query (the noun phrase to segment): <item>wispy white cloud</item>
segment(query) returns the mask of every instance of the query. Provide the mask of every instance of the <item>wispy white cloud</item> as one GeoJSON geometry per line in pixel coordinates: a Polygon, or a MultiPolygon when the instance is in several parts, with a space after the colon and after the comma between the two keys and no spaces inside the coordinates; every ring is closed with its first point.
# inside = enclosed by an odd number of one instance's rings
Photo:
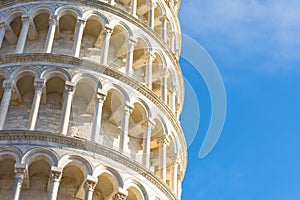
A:
{"type": "MultiPolygon", "coordinates": [[[[249,57],[259,55],[263,55],[268,59],[274,60],[273,64],[277,62],[289,60],[298,60],[300,56],[300,1],[296,0],[285,1],[281,0],[212,0],[208,1],[204,0],[199,0],[195,1],[185,1],[182,5],[182,9],[180,14],[183,26],[183,32],[188,34],[193,37],[200,38],[205,41],[210,40],[217,42],[218,48],[223,48],[218,45],[225,47],[229,45],[235,46],[239,49],[242,49],[249,57]]],[[[270,60],[266,63],[270,64],[270,60]]]]}

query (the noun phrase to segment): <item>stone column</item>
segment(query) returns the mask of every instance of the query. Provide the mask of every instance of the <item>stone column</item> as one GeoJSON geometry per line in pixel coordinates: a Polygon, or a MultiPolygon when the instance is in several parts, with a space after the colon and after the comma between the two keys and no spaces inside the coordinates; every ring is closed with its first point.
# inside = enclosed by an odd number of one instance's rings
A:
{"type": "Polygon", "coordinates": [[[155,23],[154,25],[155,19],[155,13],[156,1],[154,0],[150,0],[149,3],[149,14],[148,23],[150,24],[148,24],[150,28],[154,30],[155,23]]]}
{"type": "Polygon", "coordinates": [[[157,142],[159,145],[159,175],[161,179],[165,182],[166,182],[166,170],[167,164],[166,166],[167,158],[167,150],[166,148],[168,143],[168,139],[166,135],[163,135],[157,138],[157,142]]]}
{"type": "Polygon", "coordinates": [[[169,75],[166,71],[162,77],[162,91],[161,89],[162,95],[161,93],[162,100],[165,101],[163,102],[167,104],[168,98],[167,100],[168,92],[168,77],[169,75]]]}
{"type": "Polygon", "coordinates": [[[0,110],[0,130],[3,130],[4,125],[8,110],[11,98],[13,91],[13,85],[12,83],[7,81],[8,80],[4,80],[3,84],[4,92],[1,103],[0,110]]]}
{"type": "Polygon", "coordinates": [[[151,91],[152,89],[152,68],[153,62],[155,59],[156,58],[154,54],[150,52],[150,54],[149,52],[147,57],[146,64],[146,75],[145,79],[146,85],[151,91]]]}
{"type": "Polygon", "coordinates": [[[5,34],[5,22],[0,22],[0,49],[1,49],[5,34]]]}
{"type": "Polygon", "coordinates": [[[103,37],[102,48],[100,64],[105,65],[107,65],[109,49],[109,45],[111,36],[113,31],[113,28],[110,27],[106,25],[103,32],[103,37]]]}
{"type": "Polygon", "coordinates": [[[170,106],[171,109],[174,114],[175,114],[176,110],[176,90],[175,86],[172,86],[170,90],[171,91],[170,106]]]}
{"type": "Polygon", "coordinates": [[[131,0],[131,14],[132,16],[137,18],[136,11],[137,13],[137,0],[131,0]]]}
{"type": "Polygon", "coordinates": [[[175,53],[175,32],[174,31],[170,31],[169,34],[170,44],[170,48],[173,53],[175,53]]]}
{"type": "Polygon", "coordinates": [[[57,23],[57,16],[53,16],[53,17],[49,19],[49,27],[47,36],[45,44],[44,52],[47,53],[51,53],[54,40],[55,34],[57,23]]]}
{"type": "Polygon", "coordinates": [[[74,92],[75,86],[72,82],[66,81],[65,86],[65,93],[64,97],[65,97],[62,111],[61,122],[61,132],[63,135],[67,135],[68,128],[70,115],[71,110],[72,100],[74,92]]]}
{"type": "Polygon", "coordinates": [[[121,128],[121,134],[120,138],[119,149],[121,153],[128,151],[128,145],[129,139],[128,135],[129,123],[130,115],[133,109],[133,105],[131,105],[128,103],[127,103],[124,108],[123,119],[122,117],[121,128]]]}
{"type": "Polygon", "coordinates": [[[32,105],[31,112],[29,120],[29,130],[34,130],[36,125],[38,114],[41,98],[45,82],[44,78],[39,80],[35,80],[34,85],[35,90],[35,94],[32,105]]]}
{"type": "Polygon", "coordinates": [[[85,27],[85,20],[84,20],[80,18],[78,18],[77,21],[76,30],[74,40],[73,49],[73,53],[74,57],[79,57],[80,53],[82,39],[84,27],[85,27]]]}
{"type": "Polygon", "coordinates": [[[177,194],[177,188],[178,190],[177,186],[178,188],[177,184],[178,180],[177,182],[178,174],[178,166],[177,155],[173,155],[172,159],[171,170],[171,184],[170,182],[171,190],[172,188],[174,194],[177,194]]]}
{"type": "Polygon", "coordinates": [[[27,38],[28,33],[30,25],[30,16],[29,16],[25,15],[27,16],[22,16],[22,27],[19,37],[17,45],[15,52],[15,53],[20,54],[18,53],[23,53],[23,52],[27,38]]]}
{"type": "Polygon", "coordinates": [[[151,119],[148,119],[147,121],[143,123],[143,126],[145,130],[143,138],[143,157],[142,163],[148,170],[150,167],[150,149],[151,137],[152,131],[154,124],[151,119]]]}
{"type": "Polygon", "coordinates": [[[134,48],[137,43],[137,40],[133,39],[135,38],[130,38],[128,41],[128,51],[127,55],[126,68],[126,73],[130,76],[132,76],[133,72],[133,58],[134,48]]]}
{"type": "Polygon", "coordinates": [[[161,36],[164,42],[167,42],[167,19],[166,15],[164,15],[159,18],[161,22],[162,27],[161,30],[161,36]]]}
{"type": "Polygon", "coordinates": [[[59,186],[62,175],[63,168],[57,167],[52,166],[51,168],[50,175],[50,187],[48,193],[48,200],[56,200],[57,198],[59,186]]]}
{"type": "MultiPolygon", "coordinates": [[[[101,130],[102,116],[102,112],[103,104],[105,100],[107,94],[102,91],[103,90],[98,89],[98,90],[96,94],[96,103],[95,107],[93,123],[92,130],[91,141],[98,141],[98,138],[101,134],[101,130]]],[[[100,143],[102,144],[102,140],[100,143]]]]}
{"type": "Polygon", "coordinates": [[[96,186],[98,179],[97,177],[93,177],[89,175],[88,175],[87,179],[84,184],[85,196],[84,200],[92,200],[94,190],[96,186]]]}
{"type": "Polygon", "coordinates": [[[112,198],[112,200],[126,200],[126,197],[127,195],[120,192],[116,193],[112,198]]]}
{"type": "Polygon", "coordinates": [[[19,200],[20,195],[24,178],[25,178],[27,169],[27,165],[26,164],[16,163],[15,166],[15,181],[12,193],[11,200],[19,200]]]}
{"type": "Polygon", "coordinates": [[[177,196],[180,197],[182,192],[182,180],[183,176],[182,178],[182,172],[179,172],[177,178],[177,196]]]}

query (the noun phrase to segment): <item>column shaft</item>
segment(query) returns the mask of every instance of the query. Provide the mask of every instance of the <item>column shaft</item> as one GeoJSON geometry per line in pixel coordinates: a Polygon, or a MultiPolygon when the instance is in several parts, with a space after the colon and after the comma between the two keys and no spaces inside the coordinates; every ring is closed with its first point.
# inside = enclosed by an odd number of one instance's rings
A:
{"type": "Polygon", "coordinates": [[[150,167],[150,150],[151,136],[153,125],[151,121],[149,119],[148,121],[144,123],[145,130],[143,140],[143,158],[142,163],[145,167],[149,169],[150,167]]]}
{"type": "Polygon", "coordinates": [[[168,92],[168,76],[166,75],[165,74],[162,78],[162,92],[161,90],[162,94],[161,95],[162,99],[164,102],[164,103],[168,104],[167,103],[168,98],[167,100],[168,92]]]}
{"type": "Polygon", "coordinates": [[[77,19],[76,31],[75,36],[73,47],[73,53],[74,57],[79,57],[80,53],[82,39],[84,27],[85,25],[85,21],[81,19],[77,19]]]}
{"type": "Polygon", "coordinates": [[[105,31],[103,31],[103,37],[102,48],[100,64],[107,65],[109,49],[109,45],[111,36],[113,29],[107,26],[105,27],[105,31]]]}
{"type": "Polygon", "coordinates": [[[74,84],[70,82],[66,82],[65,87],[65,96],[64,103],[62,111],[61,124],[61,132],[63,135],[67,135],[68,128],[70,115],[71,111],[72,100],[74,89],[74,84]]]}
{"type": "Polygon", "coordinates": [[[126,72],[130,77],[133,73],[133,58],[134,48],[137,42],[136,40],[131,38],[130,40],[129,38],[128,45],[128,51],[127,55],[126,68],[126,72]]]}
{"type": "Polygon", "coordinates": [[[155,23],[154,25],[155,19],[155,10],[156,2],[154,0],[150,0],[149,5],[150,5],[149,12],[149,16],[148,23],[150,24],[148,24],[150,28],[154,30],[155,23]]]}
{"type": "Polygon", "coordinates": [[[163,135],[159,137],[157,141],[159,144],[159,175],[161,179],[165,182],[166,182],[166,169],[167,165],[166,164],[167,160],[166,159],[167,151],[166,147],[167,147],[168,140],[166,135],[163,135]]]}
{"type": "Polygon", "coordinates": [[[5,34],[5,23],[3,22],[1,23],[0,24],[0,49],[1,49],[5,34]]]}
{"type": "Polygon", "coordinates": [[[29,122],[29,130],[34,130],[36,125],[40,104],[42,93],[42,92],[44,85],[44,80],[36,80],[34,84],[35,90],[35,94],[32,105],[30,117],[29,122]]]}
{"type": "Polygon", "coordinates": [[[24,180],[27,168],[27,166],[23,164],[16,163],[15,166],[15,181],[11,197],[11,200],[19,200],[20,195],[22,187],[23,181],[24,180]]]}
{"type": "Polygon", "coordinates": [[[128,147],[129,137],[128,138],[129,121],[130,115],[133,108],[134,107],[128,104],[126,105],[125,106],[123,116],[121,124],[121,133],[119,147],[120,152],[123,152],[121,153],[128,151],[128,147]]]}
{"type": "MultiPolygon", "coordinates": [[[[96,103],[94,115],[92,130],[91,141],[98,141],[98,137],[101,135],[101,131],[102,115],[103,102],[105,101],[106,95],[106,94],[99,90],[96,95],[96,103]]],[[[99,142],[102,144],[102,141],[99,142]]]]}
{"type": "Polygon", "coordinates": [[[161,16],[160,19],[162,27],[161,32],[161,36],[164,42],[167,42],[167,17],[165,16],[161,16]]]}
{"type": "Polygon", "coordinates": [[[62,174],[62,168],[54,167],[52,165],[50,175],[50,187],[48,193],[48,200],[56,200],[57,198],[59,187],[60,182],[62,174]]]}
{"type": "Polygon", "coordinates": [[[30,24],[29,19],[30,21],[30,16],[23,16],[22,19],[22,27],[19,37],[17,45],[15,52],[16,53],[23,53],[23,52],[27,38],[28,33],[30,24]]]}
{"type": "Polygon", "coordinates": [[[137,17],[136,13],[137,11],[137,0],[131,0],[131,15],[135,17],[137,17]]]}
{"type": "Polygon", "coordinates": [[[151,53],[149,53],[146,67],[146,74],[145,81],[147,86],[151,91],[152,89],[152,74],[153,62],[155,58],[155,57],[156,56],[151,53]]]}
{"type": "Polygon", "coordinates": [[[12,83],[5,81],[3,83],[4,92],[1,103],[0,110],[0,130],[3,130],[9,106],[13,90],[13,88],[12,83]]]}
{"type": "Polygon", "coordinates": [[[92,200],[93,194],[96,184],[98,180],[98,179],[94,177],[90,177],[93,179],[91,180],[89,179],[88,178],[84,184],[85,194],[84,200],[92,200]]]}
{"type": "Polygon", "coordinates": [[[173,161],[171,168],[171,189],[172,189],[174,194],[177,194],[177,186],[178,188],[177,184],[178,180],[177,182],[178,172],[178,164],[176,159],[176,157],[173,161]]]}
{"type": "Polygon", "coordinates": [[[44,52],[47,53],[51,53],[54,40],[57,23],[57,21],[56,17],[52,17],[54,18],[49,19],[49,27],[47,37],[46,39],[44,52]]]}

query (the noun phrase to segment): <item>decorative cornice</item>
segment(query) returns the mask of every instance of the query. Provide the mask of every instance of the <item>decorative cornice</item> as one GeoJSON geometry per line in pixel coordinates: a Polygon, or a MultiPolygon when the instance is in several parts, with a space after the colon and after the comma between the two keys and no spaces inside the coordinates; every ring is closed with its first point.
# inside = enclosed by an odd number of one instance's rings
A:
{"type": "Polygon", "coordinates": [[[165,194],[170,200],[177,200],[176,195],[171,192],[169,186],[165,183],[158,177],[148,170],[141,164],[132,159],[130,159],[126,156],[115,150],[92,142],[75,138],[68,137],[63,135],[53,133],[36,131],[16,131],[18,130],[11,131],[0,131],[0,143],[4,141],[9,141],[10,144],[24,144],[28,145],[33,144],[38,144],[38,142],[46,142],[48,146],[59,147],[57,146],[65,145],[69,147],[83,150],[93,152],[106,157],[127,167],[135,171],[141,175],[149,181],[165,194]]]}
{"type": "Polygon", "coordinates": [[[70,68],[70,65],[77,67],[81,69],[86,69],[95,71],[111,77],[123,82],[133,88],[139,92],[151,101],[164,113],[165,113],[168,119],[171,123],[175,129],[179,137],[184,150],[183,155],[184,160],[183,167],[185,171],[187,163],[186,143],[183,132],[179,123],[176,117],[168,106],[164,103],[162,99],[157,96],[156,94],[136,80],[118,71],[111,67],[104,66],[90,61],[64,55],[58,55],[43,53],[36,53],[34,54],[20,54],[8,55],[0,57],[0,69],[2,64],[3,66],[10,67],[6,65],[8,64],[15,67],[18,66],[28,65],[28,63],[32,64],[36,64],[39,66],[49,66],[59,64],[63,64],[65,68],[70,68]]]}

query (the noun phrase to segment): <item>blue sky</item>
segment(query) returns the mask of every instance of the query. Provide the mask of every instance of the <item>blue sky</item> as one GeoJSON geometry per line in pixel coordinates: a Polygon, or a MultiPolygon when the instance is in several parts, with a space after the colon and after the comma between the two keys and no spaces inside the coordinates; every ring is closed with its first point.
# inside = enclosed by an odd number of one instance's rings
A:
{"type": "MultiPolygon", "coordinates": [[[[196,76],[193,67],[186,61],[182,59],[181,64],[184,76],[188,79],[196,94],[198,99],[201,119],[196,138],[188,148],[189,162],[183,186],[182,200],[198,199],[211,200],[289,200],[300,199],[300,95],[300,1],[296,0],[285,1],[281,0],[221,0],[182,0],[179,15],[183,33],[193,38],[206,49],[218,67],[223,78],[227,96],[227,109],[225,125],[221,136],[217,144],[211,153],[202,160],[197,157],[210,120],[211,105],[208,90],[201,76],[196,76]]],[[[194,104],[187,98],[182,117],[184,132],[190,132],[189,126],[186,119],[196,115],[193,111],[194,104]]]]}

